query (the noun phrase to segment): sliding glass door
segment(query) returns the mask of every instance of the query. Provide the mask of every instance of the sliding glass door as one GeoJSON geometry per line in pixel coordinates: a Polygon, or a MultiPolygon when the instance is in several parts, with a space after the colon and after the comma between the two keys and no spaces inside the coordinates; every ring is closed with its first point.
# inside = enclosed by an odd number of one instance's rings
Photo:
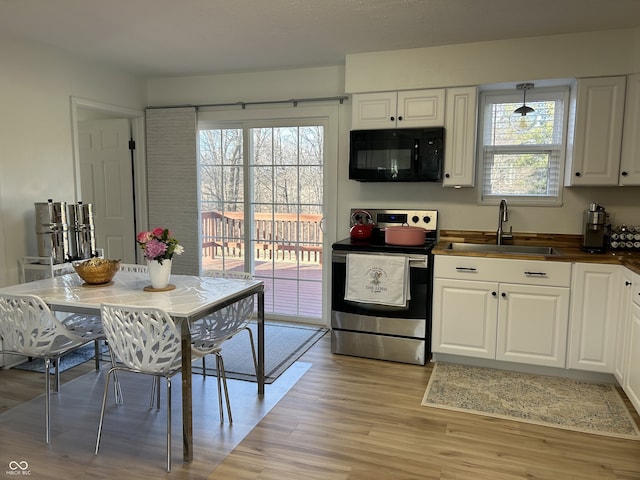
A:
{"type": "Polygon", "coordinates": [[[202,234],[202,270],[213,269],[249,271],[265,282],[265,312],[272,317],[291,317],[317,319],[322,317],[323,219],[323,174],[325,135],[325,126],[320,122],[290,120],[286,122],[262,122],[258,125],[238,124],[217,127],[209,126],[200,129],[200,154],[202,234]]]}

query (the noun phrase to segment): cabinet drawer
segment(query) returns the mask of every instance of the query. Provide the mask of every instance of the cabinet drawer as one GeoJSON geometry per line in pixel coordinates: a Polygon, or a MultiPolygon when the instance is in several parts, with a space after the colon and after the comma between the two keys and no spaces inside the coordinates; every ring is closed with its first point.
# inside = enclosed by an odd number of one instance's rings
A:
{"type": "Polygon", "coordinates": [[[467,256],[452,256],[436,255],[434,261],[434,277],[466,280],[489,281],[504,283],[511,283],[570,287],[571,277],[571,263],[564,262],[486,258],[467,256]]]}

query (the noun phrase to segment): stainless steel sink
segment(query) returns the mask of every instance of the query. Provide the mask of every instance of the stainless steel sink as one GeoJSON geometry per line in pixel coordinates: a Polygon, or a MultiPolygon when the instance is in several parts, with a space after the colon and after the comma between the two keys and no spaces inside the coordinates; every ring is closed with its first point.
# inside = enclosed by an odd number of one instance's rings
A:
{"type": "Polygon", "coordinates": [[[516,245],[477,244],[471,243],[450,243],[447,247],[448,250],[472,252],[498,253],[513,254],[544,255],[561,255],[554,247],[538,246],[516,245]]]}

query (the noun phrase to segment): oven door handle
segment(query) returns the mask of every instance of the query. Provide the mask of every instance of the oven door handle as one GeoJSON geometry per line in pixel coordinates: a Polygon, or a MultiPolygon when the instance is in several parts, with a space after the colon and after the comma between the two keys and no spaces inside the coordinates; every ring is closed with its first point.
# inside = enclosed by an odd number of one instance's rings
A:
{"type": "MultiPolygon", "coordinates": [[[[409,268],[428,268],[427,261],[428,256],[409,256],[409,268]]],[[[346,263],[346,259],[348,254],[347,252],[338,251],[332,251],[332,262],[337,263],[346,263]]],[[[366,252],[367,255],[379,255],[375,253],[366,252]]],[[[362,253],[361,251],[356,253],[362,253]]],[[[401,254],[397,256],[403,256],[401,254]]]]}

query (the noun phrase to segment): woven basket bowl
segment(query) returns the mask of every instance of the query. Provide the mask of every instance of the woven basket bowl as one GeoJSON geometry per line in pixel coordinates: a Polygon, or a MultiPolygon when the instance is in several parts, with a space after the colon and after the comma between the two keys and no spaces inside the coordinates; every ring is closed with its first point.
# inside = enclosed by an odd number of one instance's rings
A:
{"type": "Polygon", "coordinates": [[[108,283],[112,280],[119,268],[120,260],[102,260],[98,262],[94,259],[74,263],[73,266],[76,272],[85,283],[92,285],[98,285],[108,283]]]}

